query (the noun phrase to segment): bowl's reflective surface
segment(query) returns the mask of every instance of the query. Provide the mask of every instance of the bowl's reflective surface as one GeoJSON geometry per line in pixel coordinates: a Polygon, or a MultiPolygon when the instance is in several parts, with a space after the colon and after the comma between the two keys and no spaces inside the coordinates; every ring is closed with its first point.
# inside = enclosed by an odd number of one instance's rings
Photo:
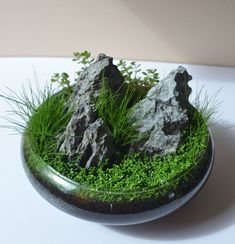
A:
{"type": "Polygon", "coordinates": [[[209,176],[212,169],[214,158],[214,146],[211,134],[207,150],[199,162],[201,173],[194,178],[190,185],[186,184],[182,181],[177,189],[172,189],[171,193],[163,194],[165,186],[159,187],[132,192],[103,192],[87,188],[65,177],[57,172],[36,155],[34,155],[29,145],[23,137],[22,142],[22,156],[24,168],[30,181],[37,191],[49,202],[63,211],[80,218],[104,224],[119,225],[135,224],[150,221],[159,218],[172,212],[185,204],[202,188],[209,176]],[[145,191],[151,191],[155,193],[157,197],[145,200],[142,197],[145,191]],[[133,194],[143,200],[124,201],[126,199],[131,199],[133,194]],[[117,199],[110,201],[100,201],[106,197],[112,199],[117,199]],[[158,193],[162,193],[160,198],[158,193]]]}

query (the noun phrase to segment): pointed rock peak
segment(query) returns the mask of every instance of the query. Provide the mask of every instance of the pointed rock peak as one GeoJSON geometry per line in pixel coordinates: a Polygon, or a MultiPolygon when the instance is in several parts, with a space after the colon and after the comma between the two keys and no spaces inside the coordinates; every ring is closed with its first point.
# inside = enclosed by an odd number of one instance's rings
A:
{"type": "Polygon", "coordinates": [[[136,105],[136,108],[132,118],[139,124],[138,130],[141,138],[141,134],[149,135],[133,143],[130,151],[135,151],[145,153],[152,155],[157,154],[163,155],[176,152],[181,139],[182,130],[188,122],[187,109],[190,105],[188,99],[192,89],[188,85],[188,81],[192,79],[185,68],[180,65],[177,69],[170,72],[168,76],[162,80],[149,90],[145,99],[144,99],[136,105]]]}

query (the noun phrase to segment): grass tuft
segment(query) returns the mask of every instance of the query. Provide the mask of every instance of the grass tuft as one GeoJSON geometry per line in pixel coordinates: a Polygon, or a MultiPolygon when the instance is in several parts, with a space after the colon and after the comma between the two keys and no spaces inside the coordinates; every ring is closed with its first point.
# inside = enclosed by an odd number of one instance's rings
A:
{"type": "Polygon", "coordinates": [[[135,104],[139,102],[144,96],[143,89],[133,89],[132,86],[128,85],[124,83],[122,87],[118,91],[114,92],[111,90],[105,77],[102,78],[102,83],[100,91],[100,94],[95,103],[98,114],[99,117],[103,119],[108,130],[112,135],[117,144],[121,145],[125,145],[129,144],[139,137],[139,133],[137,131],[138,123],[133,121],[130,119],[134,111],[135,104]]]}
{"type": "Polygon", "coordinates": [[[41,156],[52,154],[55,154],[55,150],[57,142],[57,135],[64,130],[72,115],[72,111],[66,111],[65,106],[68,96],[67,89],[63,89],[59,94],[54,94],[56,90],[53,90],[51,85],[45,85],[43,89],[37,85],[35,92],[30,83],[26,86],[22,86],[22,90],[19,95],[9,88],[6,88],[5,92],[1,91],[0,97],[4,99],[9,105],[11,109],[8,114],[8,117],[2,117],[11,125],[3,125],[0,127],[13,129],[18,133],[24,134],[28,137],[33,149],[35,153],[37,153],[41,156]],[[18,121],[13,117],[18,116],[18,121]]]}

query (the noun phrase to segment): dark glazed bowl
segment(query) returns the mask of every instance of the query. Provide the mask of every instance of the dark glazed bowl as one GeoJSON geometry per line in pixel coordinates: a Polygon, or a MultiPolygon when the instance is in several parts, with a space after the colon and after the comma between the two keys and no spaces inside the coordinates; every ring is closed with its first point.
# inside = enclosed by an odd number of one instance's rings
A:
{"type": "Polygon", "coordinates": [[[212,169],[214,158],[214,145],[212,137],[210,132],[207,149],[197,164],[197,169],[193,168],[189,174],[194,176],[186,181],[181,176],[174,180],[177,182],[177,188],[164,192],[167,186],[165,182],[164,186],[148,188],[133,192],[122,192],[98,191],[94,189],[90,189],[85,186],[71,180],[57,172],[47,164],[38,156],[33,153],[29,144],[27,138],[23,137],[22,144],[22,158],[25,171],[30,181],[37,191],[49,202],[61,210],[74,216],[91,221],[109,225],[126,225],[142,223],[162,217],[174,211],[182,206],[195,196],[204,185],[208,178],[212,169]],[[143,194],[148,191],[151,192],[151,198],[143,199],[143,194]],[[111,201],[105,201],[100,199],[116,199],[111,201]],[[135,197],[131,201],[133,194],[135,197]]]}

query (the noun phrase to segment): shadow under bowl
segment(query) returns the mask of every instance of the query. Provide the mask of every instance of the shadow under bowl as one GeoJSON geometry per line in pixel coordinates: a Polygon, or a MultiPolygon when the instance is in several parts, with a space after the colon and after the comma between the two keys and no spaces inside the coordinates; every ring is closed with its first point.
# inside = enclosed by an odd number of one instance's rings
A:
{"type": "Polygon", "coordinates": [[[166,186],[146,188],[140,191],[131,192],[98,191],[87,187],[69,179],[56,171],[42,160],[39,156],[34,154],[24,135],[22,142],[22,158],[25,171],[31,183],[40,194],[44,198],[53,205],[63,211],[72,215],[83,219],[108,225],[125,225],[136,224],[150,221],[164,216],[172,212],[181,207],[196,195],[205,184],[209,176],[213,166],[214,158],[214,145],[212,136],[210,132],[207,148],[197,164],[197,170],[194,169],[193,174],[190,174],[191,179],[186,181],[181,177],[177,178],[177,188],[169,190],[164,193],[166,186]],[[142,198],[146,192],[151,193],[152,198],[142,198]]]}

